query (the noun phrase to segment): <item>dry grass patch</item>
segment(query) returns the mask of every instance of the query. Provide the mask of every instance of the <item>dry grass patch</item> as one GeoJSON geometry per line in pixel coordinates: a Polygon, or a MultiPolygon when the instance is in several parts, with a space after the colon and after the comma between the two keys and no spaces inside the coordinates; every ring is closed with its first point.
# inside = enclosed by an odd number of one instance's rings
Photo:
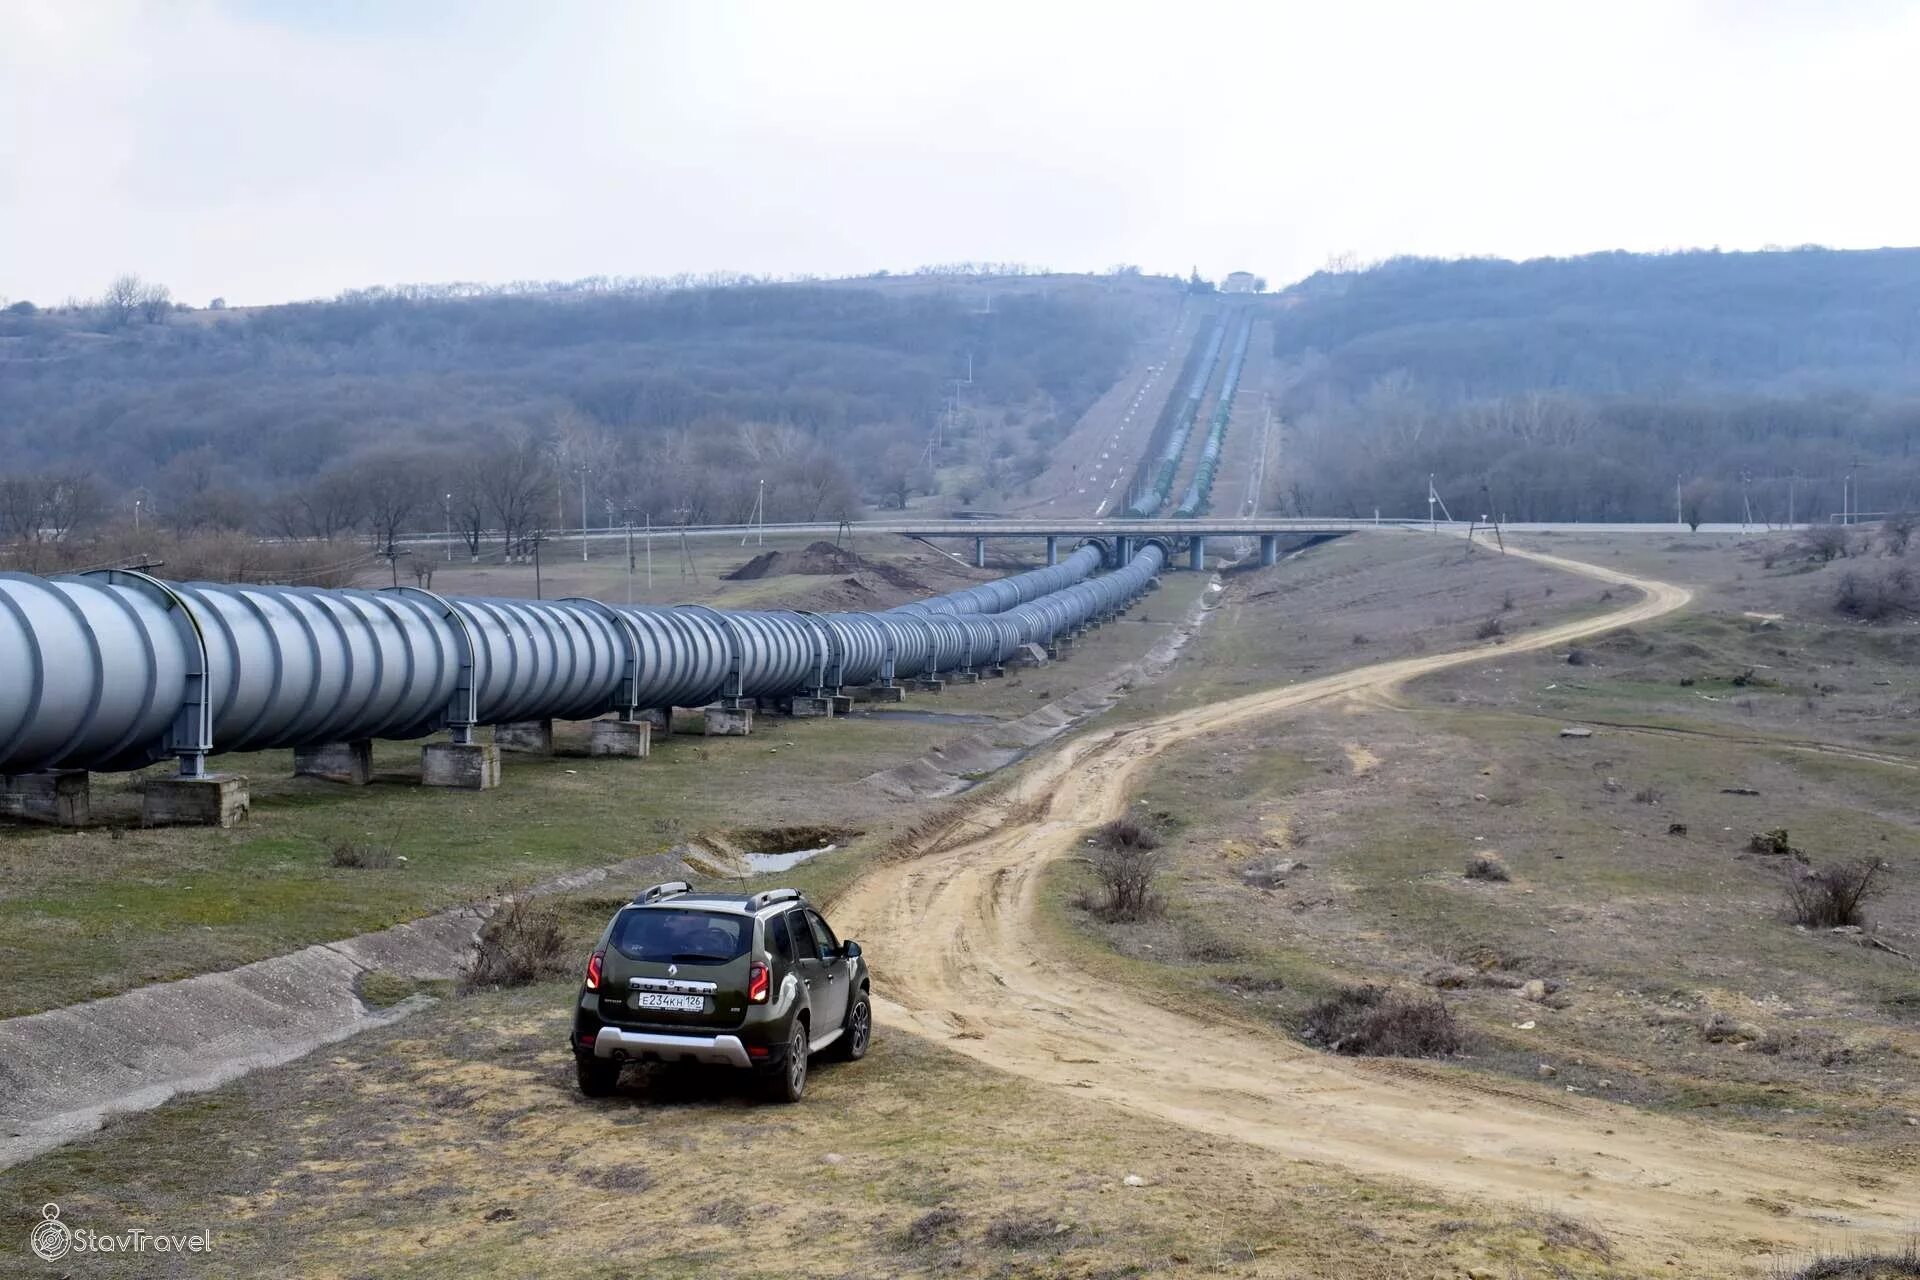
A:
{"type": "Polygon", "coordinates": [[[1399,993],[1376,985],[1349,988],[1312,1005],[1305,1013],[1301,1030],[1302,1038],[1328,1051],[1349,1056],[1443,1057],[1459,1052],[1465,1043],[1462,1031],[1448,1006],[1437,998],[1399,993]]]}

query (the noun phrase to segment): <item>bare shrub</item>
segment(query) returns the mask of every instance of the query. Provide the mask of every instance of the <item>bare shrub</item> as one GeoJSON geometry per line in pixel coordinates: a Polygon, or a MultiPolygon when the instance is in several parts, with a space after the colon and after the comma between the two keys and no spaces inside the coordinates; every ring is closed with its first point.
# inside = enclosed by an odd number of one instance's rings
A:
{"type": "Polygon", "coordinates": [[[334,845],[329,852],[329,865],[336,868],[369,869],[386,869],[394,865],[396,856],[392,847],[383,844],[343,842],[334,845]]]}
{"type": "Polygon", "coordinates": [[[1363,633],[1355,632],[1351,639],[1351,643],[1357,647],[1364,646],[1370,643],[1369,637],[1363,633]]]}
{"type": "Polygon", "coordinates": [[[1161,868],[1160,835],[1154,827],[1123,817],[1094,830],[1088,842],[1094,846],[1089,862],[1101,887],[1098,895],[1082,895],[1077,905],[1108,921],[1135,921],[1163,913],[1164,904],[1152,887],[1161,868]]]}
{"type": "Polygon", "coordinates": [[[480,930],[476,951],[460,986],[463,991],[523,985],[569,972],[564,931],[559,915],[551,906],[513,897],[494,911],[480,930]]]}
{"type": "Polygon", "coordinates": [[[1862,925],[1864,921],[1864,904],[1885,892],[1880,880],[1885,864],[1876,859],[1862,859],[1799,873],[1788,884],[1786,894],[1790,916],[1794,923],[1811,928],[1831,928],[1862,925]]]}
{"type": "Polygon", "coordinates": [[[1635,802],[1648,805],[1658,805],[1665,799],[1665,792],[1652,786],[1646,786],[1636,791],[1632,797],[1635,802]]]}
{"type": "Polygon", "coordinates": [[[1507,590],[1503,595],[1500,607],[1501,611],[1506,612],[1512,611],[1515,607],[1515,603],[1513,594],[1511,590],[1507,590]]]}
{"type": "Polygon", "coordinates": [[[1568,665],[1577,666],[1584,666],[1590,663],[1590,654],[1585,650],[1577,647],[1570,650],[1566,660],[1568,665]]]}
{"type": "Polygon", "coordinates": [[[1301,1025],[1302,1038],[1329,1051],[1352,1056],[1443,1057],[1460,1051],[1463,1035],[1449,1008],[1436,997],[1405,995],[1370,985],[1346,989],[1309,1007],[1301,1025]]]}
{"type": "Polygon", "coordinates": [[[1510,881],[1511,877],[1510,872],[1499,854],[1491,852],[1477,852],[1469,858],[1464,873],[1467,879],[1503,883],[1510,881]]]}
{"type": "Polygon", "coordinates": [[[1477,639],[1491,639],[1505,635],[1504,625],[1498,617],[1489,617],[1477,626],[1474,634],[1477,639]]]}
{"type": "Polygon", "coordinates": [[[1153,827],[1128,818],[1120,818],[1105,824],[1094,832],[1093,838],[1097,845],[1106,849],[1138,849],[1146,851],[1158,850],[1162,842],[1159,832],[1153,827]]]}
{"type": "Polygon", "coordinates": [[[1790,843],[1790,836],[1787,829],[1781,828],[1752,834],[1747,845],[1748,852],[1769,856],[1791,857],[1805,862],[1804,855],[1790,843]]]}
{"type": "Polygon", "coordinates": [[[1909,608],[1911,580],[1911,573],[1903,568],[1887,574],[1872,574],[1850,571],[1842,575],[1836,587],[1834,606],[1837,611],[1868,622],[1880,622],[1904,613],[1909,608]]]}
{"type": "Polygon", "coordinates": [[[1846,529],[1840,526],[1829,525],[1812,528],[1796,545],[1795,549],[1799,554],[1821,563],[1827,563],[1848,554],[1850,541],[1846,529]]]}

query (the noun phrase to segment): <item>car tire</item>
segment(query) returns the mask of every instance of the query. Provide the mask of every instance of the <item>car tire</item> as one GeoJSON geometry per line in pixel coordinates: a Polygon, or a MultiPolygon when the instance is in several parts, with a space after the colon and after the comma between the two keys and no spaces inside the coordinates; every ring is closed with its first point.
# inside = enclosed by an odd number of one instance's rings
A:
{"type": "Polygon", "coordinates": [[[609,1096],[616,1092],[621,1074],[621,1063],[584,1055],[576,1055],[576,1071],[579,1088],[585,1096],[595,1098],[609,1096]]]}
{"type": "Polygon", "coordinates": [[[871,1003],[866,990],[857,992],[841,1036],[826,1052],[837,1061],[857,1061],[865,1056],[870,1045],[872,1026],[871,1003]]]}
{"type": "Polygon", "coordinates": [[[798,1103],[803,1097],[808,1071],[809,1042],[807,1023],[797,1017],[792,1024],[786,1057],[778,1069],[762,1080],[765,1095],[769,1101],[786,1104],[798,1103]]]}

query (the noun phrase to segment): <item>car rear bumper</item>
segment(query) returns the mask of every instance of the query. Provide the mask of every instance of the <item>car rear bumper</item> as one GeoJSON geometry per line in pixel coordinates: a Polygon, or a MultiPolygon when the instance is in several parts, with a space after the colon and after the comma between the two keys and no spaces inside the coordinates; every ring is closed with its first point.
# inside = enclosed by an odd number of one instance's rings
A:
{"type": "Polygon", "coordinates": [[[700,1036],[631,1031],[612,1026],[602,1026],[595,1034],[592,1053],[596,1058],[624,1060],[691,1061],[746,1068],[754,1065],[741,1039],[734,1035],[700,1036]]]}

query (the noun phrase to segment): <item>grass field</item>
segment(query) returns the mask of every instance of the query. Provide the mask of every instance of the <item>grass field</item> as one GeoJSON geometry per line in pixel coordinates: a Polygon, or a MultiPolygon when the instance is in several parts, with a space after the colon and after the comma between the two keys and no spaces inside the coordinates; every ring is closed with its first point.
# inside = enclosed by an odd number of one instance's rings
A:
{"type": "MultiPolygon", "coordinates": [[[[1358,981],[1437,993],[1471,1028],[1470,1066],[1632,1104],[1713,1116],[1726,1123],[1862,1145],[1903,1160],[1920,1114],[1920,966],[1871,942],[1920,955],[1920,759],[1904,759],[1905,724],[1861,709],[1913,696],[1912,635],[1834,616],[1821,583],[1783,566],[1775,580],[1757,574],[1766,544],[1664,552],[1622,539],[1554,550],[1698,585],[1695,608],[1659,626],[1599,639],[1570,664],[1567,650],[1492,659],[1414,683],[1400,707],[1346,703],[1168,753],[1138,800],[1169,832],[1166,918],[1138,925],[1104,925],[1069,905],[1091,886],[1086,868],[1060,868],[1050,894],[1060,926],[1127,964],[1128,977],[1294,1034],[1309,1004],[1358,981]],[[1785,890],[1794,860],[1750,851],[1751,836],[1782,827],[1815,866],[1865,857],[1883,862],[1886,895],[1870,904],[1868,935],[1809,933],[1786,921],[1785,890]],[[1512,875],[1506,883],[1468,880],[1467,860],[1495,852],[1512,875]],[[1520,994],[1536,978],[1551,989],[1544,1001],[1520,994]],[[1594,736],[1562,739],[1561,727],[1583,722],[1594,736]],[[1759,665],[1766,684],[1734,680],[1759,665]]],[[[1274,681],[1418,649],[1438,627],[1457,630],[1511,590],[1515,607],[1498,615],[1531,626],[1542,609],[1586,606],[1588,586],[1486,576],[1466,590],[1441,578],[1461,560],[1422,571],[1461,622],[1422,616],[1422,597],[1356,642],[1294,617],[1289,603],[1305,596],[1345,621],[1405,592],[1404,574],[1356,543],[1293,582],[1238,577],[1220,608],[1240,623],[1209,633],[1192,649],[1196,670],[1165,686],[1170,698],[1212,698],[1217,681],[1274,681]]]]}

